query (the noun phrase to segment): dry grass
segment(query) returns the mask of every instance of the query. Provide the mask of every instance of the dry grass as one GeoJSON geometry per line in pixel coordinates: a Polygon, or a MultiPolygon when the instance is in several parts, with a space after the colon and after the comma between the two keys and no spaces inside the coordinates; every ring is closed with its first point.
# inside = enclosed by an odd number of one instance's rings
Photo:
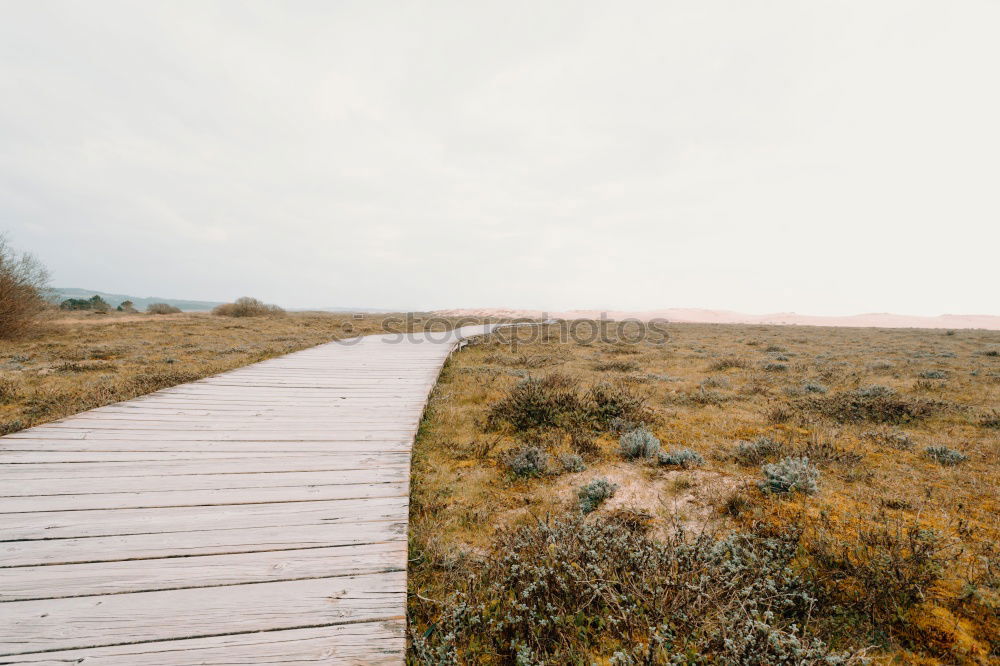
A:
{"type": "MultiPolygon", "coordinates": [[[[621,366],[622,344],[561,342],[555,325],[539,340],[512,346],[491,338],[452,357],[431,399],[414,452],[411,504],[409,614],[413,635],[441,641],[439,630],[451,621],[452,595],[483,575],[497,576],[509,531],[577,512],[577,488],[601,476],[620,486],[616,494],[586,519],[600,522],[622,514],[639,517],[652,537],[669,541],[675,524],[696,532],[798,536],[793,568],[804,576],[818,602],[804,621],[808,632],[837,650],[862,651],[877,662],[996,664],[1000,629],[1000,496],[1000,433],[996,427],[1000,388],[1000,332],[704,325],[673,325],[669,343],[644,342],[634,346],[621,366]],[[664,467],[652,460],[624,461],[614,425],[572,418],[589,391],[611,379],[631,388],[652,412],[646,424],[667,449],[689,447],[707,462],[693,471],[664,467]],[[821,470],[818,494],[777,498],[760,492],[760,465],[803,455],[821,470]],[[556,460],[567,454],[581,454],[588,469],[565,473],[557,467],[537,477],[515,476],[504,462],[524,446],[537,446],[556,460]],[[928,446],[947,446],[969,456],[967,461],[946,467],[923,453],[928,446]],[[739,444],[764,437],[774,442],[757,453],[738,455],[739,444]],[[532,392],[557,372],[556,393],[532,392]],[[544,380],[530,391],[513,389],[528,376],[544,380]],[[542,411],[518,412],[520,402],[542,411]]],[[[558,662],[607,663],[612,653],[651,638],[633,627],[628,636],[592,624],[578,631],[559,633],[558,662]]],[[[476,639],[460,636],[454,642],[459,662],[515,663],[516,649],[488,643],[484,628],[476,639]]],[[[690,649],[710,650],[708,641],[690,649]]],[[[511,601],[493,600],[506,609],[511,601]]]]}
{"type": "Polygon", "coordinates": [[[136,396],[340,338],[381,332],[384,317],[372,314],[359,321],[348,315],[321,313],[293,313],[286,316],[258,318],[248,322],[202,313],[166,314],[156,316],[115,312],[103,315],[58,313],[29,336],[0,346],[0,435],[89,409],[136,396]]]}

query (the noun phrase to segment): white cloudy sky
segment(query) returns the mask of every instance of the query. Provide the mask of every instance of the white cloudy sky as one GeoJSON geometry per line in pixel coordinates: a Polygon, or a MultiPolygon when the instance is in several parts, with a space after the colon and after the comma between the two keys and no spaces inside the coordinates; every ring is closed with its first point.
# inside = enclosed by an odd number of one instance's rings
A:
{"type": "Polygon", "coordinates": [[[989,1],[580,2],[524,1],[389,2],[5,1],[0,22],[0,230],[49,264],[56,284],[135,294],[224,300],[248,293],[289,306],[624,308],[695,307],[836,314],[874,311],[1000,313],[996,292],[1000,241],[1000,3],[989,1]]]}

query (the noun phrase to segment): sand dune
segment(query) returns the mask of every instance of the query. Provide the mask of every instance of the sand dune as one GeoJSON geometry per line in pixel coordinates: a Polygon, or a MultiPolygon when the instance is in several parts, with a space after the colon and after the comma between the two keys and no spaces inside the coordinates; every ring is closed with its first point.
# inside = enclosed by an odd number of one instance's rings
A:
{"type": "MultiPolygon", "coordinates": [[[[665,319],[672,322],[691,323],[762,324],[856,327],[968,329],[976,328],[981,329],[1000,330],[1000,316],[993,315],[949,314],[934,316],[921,316],[886,313],[870,313],[847,316],[826,316],[808,315],[786,312],[757,315],[723,310],[680,308],[643,311],[631,311],[617,310],[603,312],[605,318],[618,320],[632,318],[647,321],[655,319],[665,319]]],[[[547,317],[561,319],[596,319],[601,317],[602,310],[572,310],[547,312],[536,310],[505,308],[473,308],[438,311],[438,314],[449,316],[484,316],[517,318],[524,317],[536,318],[547,317]]]]}

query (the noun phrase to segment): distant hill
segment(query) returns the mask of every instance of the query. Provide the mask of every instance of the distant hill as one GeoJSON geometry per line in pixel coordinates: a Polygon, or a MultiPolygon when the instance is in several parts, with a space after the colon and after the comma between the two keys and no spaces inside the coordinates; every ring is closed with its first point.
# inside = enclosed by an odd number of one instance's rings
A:
{"type": "Polygon", "coordinates": [[[980,329],[1000,330],[1000,315],[946,314],[935,316],[916,316],[887,313],[871,313],[846,316],[824,316],[802,315],[790,312],[758,315],[719,310],[673,308],[653,311],[617,311],[575,310],[556,312],[503,308],[446,309],[437,313],[446,316],[488,316],[510,318],[539,318],[543,316],[559,319],[598,319],[603,315],[612,320],[635,319],[646,321],[661,319],[677,323],[765,324],[849,327],[980,329]]]}
{"type": "Polygon", "coordinates": [[[157,297],[140,297],[122,294],[116,294],[93,290],[74,288],[51,288],[50,300],[57,303],[69,298],[89,298],[95,295],[100,296],[114,308],[126,300],[132,301],[135,308],[141,311],[145,310],[148,305],[156,303],[165,303],[186,311],[207,311],[222,303],[218,302],[202,301],[157,297]]]}

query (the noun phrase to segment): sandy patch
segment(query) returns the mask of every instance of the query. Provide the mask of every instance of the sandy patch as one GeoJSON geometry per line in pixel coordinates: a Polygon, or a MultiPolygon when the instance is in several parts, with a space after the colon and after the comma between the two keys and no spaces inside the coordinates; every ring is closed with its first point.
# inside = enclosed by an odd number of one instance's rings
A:
{"type": "Polygon", "coordinates": [[[717,472],[697,469],[687,470],[659,467],[649,463],[634,463],[618,462],[592,467],[586,471],[561,477],[554,489],[561,502],[572,508],[576,508],[578,488],[594,479],[603,477],[618,485],[616,494],[595,511],[595,515],[607,514],[620,510],[627,510],[652,516],[652,530],[654,535],[669,531],[676,522],[688,530],[700,530],[718,516],[727,495],[742,484],[741,478],[717,472]]]}

